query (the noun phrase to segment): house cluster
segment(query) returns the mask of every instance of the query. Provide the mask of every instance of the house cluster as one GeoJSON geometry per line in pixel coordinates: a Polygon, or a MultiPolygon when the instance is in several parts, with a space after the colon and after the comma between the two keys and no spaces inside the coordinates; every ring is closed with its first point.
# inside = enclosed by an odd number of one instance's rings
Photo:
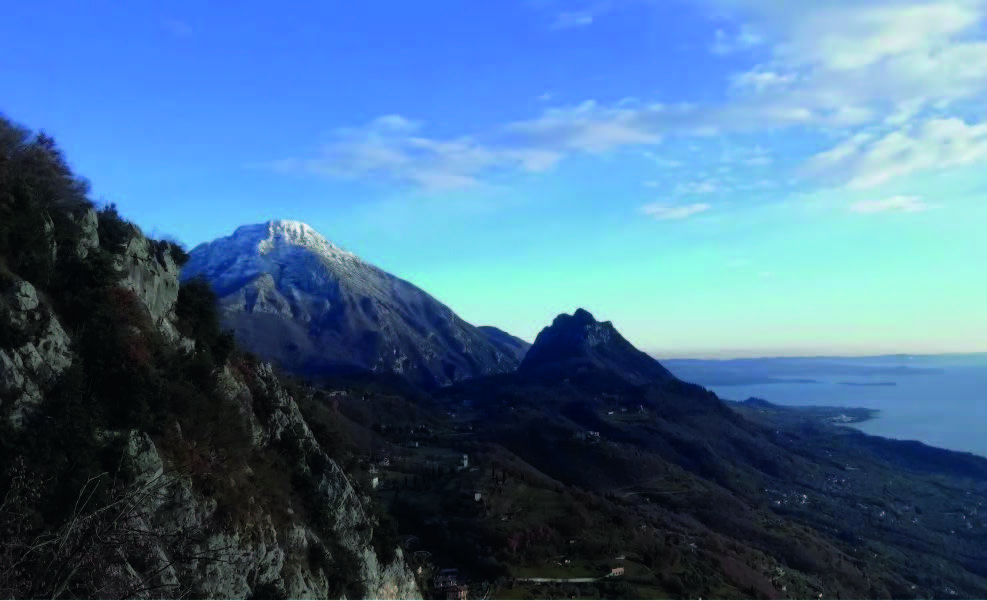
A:
{"type": "Polygon", "coordinates": [[[435,576],[433,584],[436,591],[443,593],[446,599],[467,599],[469,590],[468,586],[460,577],[458,570],[454,569],[443,569],[435,576]]]}
{"type": "Polygon", "coordinates": [[[600,431],[586,431],[584,432],[580,432],[575,434],[576,439],[587,442],[599,442],[600,438],[600,431]]]}

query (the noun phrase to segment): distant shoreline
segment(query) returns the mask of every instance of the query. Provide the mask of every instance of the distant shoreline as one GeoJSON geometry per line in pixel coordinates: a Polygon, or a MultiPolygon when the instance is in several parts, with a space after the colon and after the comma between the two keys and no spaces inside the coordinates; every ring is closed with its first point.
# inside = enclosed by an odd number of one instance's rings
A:
{"type": "Polygon", "coordinates": [[[882,387],[897,386],[897,383],[893,381],[886,381],[884,382],[838,382],[839,385],[848,386],[878,387],[882,387]]]}
{"type": "Polygon", "coordinates": [[[747,386],[773,384],[821,384],[819,380],[803,378],[784,378],[767,377],[763,378],[737,379],[723,381],[718,381],[714,378],[707,379],[703,385],[726,386],[747,386]]]}

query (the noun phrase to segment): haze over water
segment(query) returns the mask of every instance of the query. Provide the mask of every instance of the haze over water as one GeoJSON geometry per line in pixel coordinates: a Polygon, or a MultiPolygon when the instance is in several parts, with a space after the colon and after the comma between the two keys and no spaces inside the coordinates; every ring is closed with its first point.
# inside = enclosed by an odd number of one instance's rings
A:
{"type": "Polygon", "coordinates": [[[987,457],[987,440],[983,426],[987,421],[987,355],[978,355],[913,357],[905,359],[896,357],[781,359],[758,359],[749,361],[759,375],[784,379],[812,379],[817,383],[794,382],[725,384],[725,373],[738,374],[739,370],[729,362],[706,361],[682,362],[673,360],[664,362],[677,375],[704,385],[725,399],[742,400],[754,396],[779,404],[804,406],[813,405],[864,407],[881,410],[878,418],[855,425],[865,433],[906,440],[918,440],[927,444],[952,450],[967,451],[987,457]],[[864,368],[885,368],[899,366],[934,370],[902,374],[862,375],[864,368]],[[894,386],[866,386],[841,384],[845,382],[864,383],[895,382],[894,386]]]}

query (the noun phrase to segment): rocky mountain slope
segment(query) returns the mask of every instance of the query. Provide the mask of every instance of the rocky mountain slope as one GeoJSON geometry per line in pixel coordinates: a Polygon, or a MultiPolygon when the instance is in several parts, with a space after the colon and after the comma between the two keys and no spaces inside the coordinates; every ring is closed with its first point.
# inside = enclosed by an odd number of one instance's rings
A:
{"type": "Polygon", "coordinates": [[[240,354],[220,331],[212,292],[197,283],[179,284],[179,265],[188,257],[176,244],[149,239],[109,207],[97,212],[51,139],[28,131],[0,118],[0,411],[0,595],[6,598],[341,598],[345,597],[418,598],[418,586],[399,549],[380,538],[363,484],[352,479],[323,448],[329,440],[312,432],[287,385],[265,364],[240,354]]]}
{"type": "Polygon", "coordinates": [[[418,288],[337,247],[307,225],[287,220],[240,227],[233,234],[196,247],[183,271],[184,280],[203,275],[220,296],[222,323],[234,330],[237,341],[247,349],[295,374],[318,374],[354,368],[402,374],[415,383],[430,388],[481,375],[511,371],[519,364],[520,345],[501,336],[493,337],[460,319],[454,312],[418,288]]]}

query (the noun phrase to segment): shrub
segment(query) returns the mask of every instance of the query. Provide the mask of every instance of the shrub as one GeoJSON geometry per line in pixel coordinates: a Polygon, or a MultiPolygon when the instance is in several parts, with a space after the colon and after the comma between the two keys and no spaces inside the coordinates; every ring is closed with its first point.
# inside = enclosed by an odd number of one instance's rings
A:
{"type": "Polygon", "coordinates": [[[119,215],[116,205],[111,203],[106,205],[98,211],[98,233],[101,245],[110,250],[114,250],[127,244],[133,235],[134,231],[134,226],[119,215]]]}

